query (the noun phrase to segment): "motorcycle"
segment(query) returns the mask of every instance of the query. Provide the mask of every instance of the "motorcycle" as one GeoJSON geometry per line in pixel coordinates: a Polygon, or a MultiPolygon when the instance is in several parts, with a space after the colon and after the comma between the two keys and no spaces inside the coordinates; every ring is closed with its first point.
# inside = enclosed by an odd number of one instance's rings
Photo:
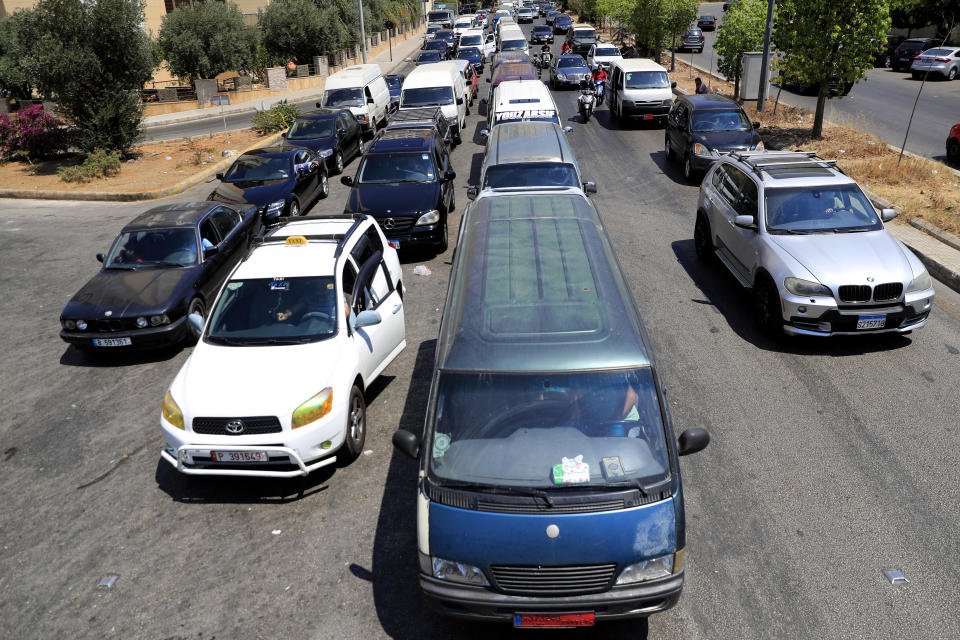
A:
{"type": "Polygon", "coordinates": [[[594,87],[590,83],[584,82],[581,87],[578,97],[578,109],[583,123],[587,123],[593,113],[596,94],[594,87]]]}
{"type": "Polygon", "coordinates": [[[595,86],[596,100],[597,106],[602,106],[604,99],[605,88],[605,84],[603,80],[598,79],[594,81],[595,86]]]}
{"type": "Polygon", "coordinates": [[[537,58],[538,78],[542,77],[542,73],[544,69],[549,69],[552,61],[552,54],[548,52],[542,52],[537,58]]]}

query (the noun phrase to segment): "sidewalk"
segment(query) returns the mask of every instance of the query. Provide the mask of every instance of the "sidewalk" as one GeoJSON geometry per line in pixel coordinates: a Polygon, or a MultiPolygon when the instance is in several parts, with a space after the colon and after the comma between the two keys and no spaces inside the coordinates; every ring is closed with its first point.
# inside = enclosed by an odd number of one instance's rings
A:
{"type": "MultiPolygon", "coordinates": [[[[312,88],[275,95],[265,100],[257,100],[221,107],[210,107],[154,116],[143,117],[142,121],[145,128],[174,124],[211,118],[220,118],[221,116],[267,109],[283,100],[297,102],[321,97],[323,90],[323,85],[312,88]]],[[[393,38],[393,59],[391,63],[389,49],[372,58],[368,57],[368,63],[379,64],[384,75],[388,75],[405,63],[410,56],[421,47],[423,40],[422,32],[416,32],[405,40],[399,41],[393,38]]]]}

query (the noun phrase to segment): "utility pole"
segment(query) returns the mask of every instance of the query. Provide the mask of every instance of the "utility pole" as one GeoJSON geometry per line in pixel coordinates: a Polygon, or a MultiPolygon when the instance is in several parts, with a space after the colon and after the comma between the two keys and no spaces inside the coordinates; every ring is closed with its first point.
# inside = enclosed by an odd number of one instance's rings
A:
{"type": "Polygon", "coordinates": [[[360,31],[360,40],[362,56],[362,61],[365,65],[367,62],[367,58],[363,12],[362,0],[358,0],[360,31]]]}
{"type": "Polygon", "coordinates": [[[774,14],[775,0],[768,0],[767,20],[766,24],[763,55],[761,65],[760,83],[758,95],[757,110],[762,112],[768,96],[770,57],[770,53],[773,23],[774,14]]]}

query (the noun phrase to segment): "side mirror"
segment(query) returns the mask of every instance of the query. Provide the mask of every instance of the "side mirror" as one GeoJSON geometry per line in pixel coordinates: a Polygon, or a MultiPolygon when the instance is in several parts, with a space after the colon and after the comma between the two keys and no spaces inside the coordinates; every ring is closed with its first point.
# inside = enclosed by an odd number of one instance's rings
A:
{"type": "Polygon", "coordinates": [[[405,430],[399,429],[392,435],[392,442],[395,448],[415,460],[419,457],[420,445],[419,438],[414,434],[405,430]]]}
{"type": "Polygon", "coordinates": [[[456,177],[456,173],[453,169],[449,169],[444,172],[443,177],[443,181],[453,181],[456,177]]]}
{"type": "Polygon", "coordinates": [[[683,456],[695,453],[704,449],[710,443],[710,437],[708,431],[703,428],[695,427],[686,430],[678,437],[678,455],[683,456]]]}
{"type": "Polygon", "coordinates": [[[340,180],[343,185],[349,186],[353,186],[354,182],[353,178],[350,176],[342,176],[340,180]]]}
{"type": "Polygon", "coordinates": [[[322,106],[323,106],[321,102],[316,102],[315,105],[317,109],[322,108],[322,106]]]}
{"type": "Polygon", "coordinates": [[[752,123],[753,128],[755,129],[759,129],[761,125],[762,124],[758,121],[756,121],[752,123]]]}
{"type": "Polygon", "coordinates": [[[460,105],[464,104],[464,98],[462,97],[458,97],[456,101],[457,106],[458,105],[460,105]]]}
{"type": "Polygon", "coordinates": [[[490,135],[490,130],[485,128],[480,131],[480,135],[486,138],[487,137],[490,135]]]}
{"type": "Polygon", "coordinates": [[[564,126],[563,131],[566,133],[568,133],[573,130],[573,127],[568,125],[569,126],[564,126]]]}
{"type": "Polygon", "coordinates": [[[105,259],[105,255],[102,253],[97,253],[96,255],[96,259],[101,263],[103,263],[105,259]]]}
{"type": "Polygon", "coordinates": [[[203,256],[204,260],[208,259],[213,256],[217,255],[219,252],[219,246],[213,246],[203,250],[203,256]]]}
{"type": "Polygon", "coordinates": [[[266,226],[272,226],[278,223],[280,219],[280,210],[273,210],[264,213],[262,217],[263,223],[266,226]]]}
{"type": "Polygon", "coordinates": [[[368,104],[374,104],[374,99],[371,95],[371,97],[367,97],[366,102],[368,104]]]}
{"type": "Polygon", "coordinates": [[[479,187],[475,185],[472,185],[467,187],[467,196],[470,201],[475,200],[479,193],[479,187]]]}
{"type": "Polygon", "coordinates": [[[896,209],[890,208],[885,208],[881,210],[881,220],[884,222],[888,222],[892,220],[896,217],[897,213],[896,209]]]}
{"type": "Polygon", "coordinates": [[[353,330],[368,326],[379,324],[383,320],[379,312],[375,310],[364,310],[355,316],[351,315],[351,326],[353,330]]]}
{"type": "Polygon", "coordinates": [[[224,177],[224,173],[220,172],[215,174],[216,179],[217,179],[222,181],[224,177]]]}
{"type": "Polygon", "coordinates": [[[753,216],[745,215],[738,215],[735,217],[734,224],[738,227],[748,229],[756,229],[756,225],[755,220],[753,216]]]}
{"type": "Polygon", "coordinates": [[[188,314],[188,323],[199,333],[203,331],[204,327],[204,318],[200,314],[194,313],[188,314]]]}
{"type": "Polygon", "coordinates": [[[584,193],[589,194],[597,194],[597,187],[595,182],[591,181],[586,181],[582,183],[584,193]]]}
{"type": "Polygon", "coordinates": [[[287,137],[287,132],[283,132],[280,135],[282,136],[280,137],[286,139],[287,137]]]}

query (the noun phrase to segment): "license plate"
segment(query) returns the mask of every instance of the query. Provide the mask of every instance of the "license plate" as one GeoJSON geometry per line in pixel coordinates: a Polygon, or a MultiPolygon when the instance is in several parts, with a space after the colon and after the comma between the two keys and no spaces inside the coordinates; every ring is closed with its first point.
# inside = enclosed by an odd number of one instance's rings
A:
{"type": "Polygon", "coordinates": [[[552,628],[581,627],[594,626],[595,620],[595,614],[592,612],[582,612],[580,613],[550,614],[528,614],[518,613],[514,614],[514,627],[541,628],[552,628]]]}
{"type": "Polygon", "coordinates": [[[252,463],[269,462],[268,452],[264,451],[211,451],[211,457],[214,462],[237,463],[252,463]]]}
{"type": "Polygon", "coordinates": [[[401,244],[399,240],[389,240],[388,242],[390,246],[396,250],[400,250],[400,244],[401,244]]]}
{"type": "Polygon", "coordinates": [[[856,330],[864,330],[877,329],[885,327],[886,317],[884,314],[879,316],[863,316],[858,319],[856,330]]]}
{"type": "Polygon", "coordinates": [[[101,347],[106,347],[129,346],[133,343],[130,337],[124,337],[122,338],[113,338],[93,339],[94,346],[101,347]]]}
{"type": "Polygon", "coordinates": [[[655,117],[651,114],[644,114],[644,120],[653,120],[654,118],[655,117]]]}

